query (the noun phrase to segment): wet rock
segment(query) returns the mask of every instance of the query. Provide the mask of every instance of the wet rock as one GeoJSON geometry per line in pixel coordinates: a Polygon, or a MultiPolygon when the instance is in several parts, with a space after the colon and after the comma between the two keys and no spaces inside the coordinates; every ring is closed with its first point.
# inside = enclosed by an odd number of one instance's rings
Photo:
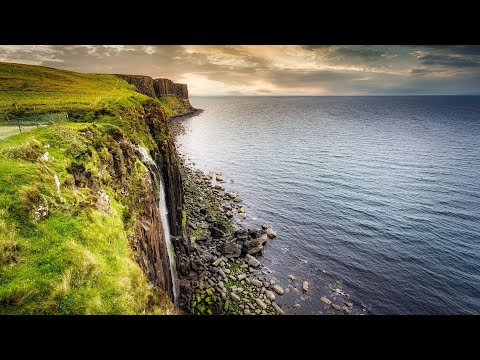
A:
{"type": "Polygon", "coordinates": [[[246,214],[244,213],[239,213],[238,216],[241,220],[244,220],[246,218],[246,214]]]}
{"type": "Polygon", "coordinates": [[[221,262],[225,260],[224,259],[223,257],[218,257],[220,258],[215,259],[212,264],[213,266],[217,266],[220,265],[221,262]]]}
{"type": "Polygon", "coordinates": [[[220,176],[216,176],[216,180],[222,182],[224,181],[224,178],[220,176]]]}
{"type": "Polygon", "coordinates": [[[331,303],[331,307],[337,311],[340,311],[341,309],[342,308],[338,305],[334,303],[331,303]]]}
{"type": "Polygon", "coordinates": [[[237,258],[241,255],[241,251],[242,247],[234,242],[226,242],[223,247],[222,254],[227,258],[237,258]]]}
{"type": "Polygon", "coordinates": [[[242,206],[238,211],[238,213],[245,213],[246,211],[246,209],[242,206]]]}
{"type": "Polygon", "coordinates": [[[217,184],[214,186],[214,188],[219,190],[223,187],[221,185],[217,184]]]}
{"type": "Polygon", "coordinates": [[[230,294],[231,299],[238,302],[239,300],[240,302],[240,297],[233,292],[230,294]]]}
{"type": "Polygon", "coordinates": [[[256,279],[251,279],[250,282],[254,285],[258,287],[262,287],[263,283],[262,285],[262,282],[256,279]]]}
{"type": "Polygon", "coordinates": [[[225,236],[225,232],[216,227],[212,227],[210,230],[211,236],[214,238],[221,238],[225,236]]]}
{"type": "Polygon", "coordinates": [[[227,231],[227,228],[225,224],[221,222],[217,221],[213,223],[213,226],[216,227],[222,231],[225,232],[227,231]]]}
{"type": "Polygon", "coordinates": [[[349,307],[345,306],[344,307],[343,305],[342,310],[345,314],[349,314],[351,311],[349,307]]]}
{"type": "Polygon", "coordinates": [[[257,238],[258,240],[262,245],[267,241],[268,237],[266,233],[262,234],[259,234],[257,238]]]}
{"type": "Polygon", "coordinates": [[[328,305],[330,305],[332,303],[330,299],[329,299],[324,296],[323,295],[320,299],[321,301],[328,305]]]}
{"type": "Polygon", "coordinates": [[[309,283],[306,281],[303,282],[303,287],[302,287],[304,292],[308,292],[309,288],[309,283]]]}
{"type": "Polygon", "coordinates": [[[230,211],[226,211],[225,215],[229,218],[232,218],[233,217],[233,213],[230,211]]]}
{"type": "Polygon", "coordinates": [[[269,238],[273,238],[277,237],[277,233],[273,231],[273,230],[269,228],[269,229],[266,230],[266,233],[269,238]]]}
{"type": "Polygon", "coordinates": [[[298,303],[295,303],[293,307],[296,308],[298,308],[302,306],[298,303]]]}
{"type": "Polygon", "coordinates": [[[281,287],[277,284],[276,284],[272,286],[272,288],[277,294],[282,295],[283,295],[284,291],[282,287],[281,287]]]}
{"type": "Polygon", "coordinates": [[[273,301],[272,304],[272,305],[276,312],[280,315],[284,315],[285,313],[280,307],[280,306],[273,301]]]}
{"type": "Polygon", "coordinates": [[[207,214],[205,217],[205,221],[209,222],[210,223],[214,223],[216,221],[215,216],[214,218],[211,214],[207,214]]]}
{"type": "Polygon", "coordinates": [[[248,254],[254,254],[259,252],[263,250],[263,246],[262,245],[258,239],[253,239],[251,240],[245,241],[243,245],[244,247],[244,252],[246,252],[248,254]]]}
{"type": "Polygon", "coordinates": [[[295,280],[295,277],[293,275],[289,275],[287,276],[288,280],[293,281],[295,280]]]}
{"type": "Polygon", "coordinates": [[[248,254],[247,253],[246,258],[248,262],[248,265],[256,268],[257,267],[260,265],[260,261],[254,257],[248,254]]]}
{"type": "Polygon", "coordinates": [[[256,303],[264,310],[268,307],[267,306],[261,299],[257,298],[256,300],[255,298],[256,303]]]}
{"type": "Polygon", "coordinates": [[[354,307],[353,306],[353,303],[352,302],[344,301],[344,304],[350,308],[354,307]]]}
{"type": "Polygon", "coordinates": [[[241,200],[242,199],[238,196],[234,198],[234,202],[240,202],[241,200]]]}
{"type": "Polygon", "coordinates": [[[203,208],[200,209],[200,214],[205,215],[207,215],[207,209],[203,208]]]}
{"type": "Polygon", "coordinates": [[[270,227],[266,224],[263,224],[262,227],[262,229],[266,230],[267,229],[270,227]]]}
{"type": "Polygon", "coordinates": [[[275,300],[275,296],[274,292],[273,292],[269,290],[265,290],[265,294],[266,296],[270,301],[274,301],[275,300]]]}
{"type": "Polygon", "coordinates": [[[237,276],[238,281],[244,280],[247,276],[246,274],[241,274],[237,276]]]}
{"type": "Polygon", "coordinates": [[[248,239],[248,234],[247,230],[241,230],[236,232],[236,236],[239,241],[247,241],[248,239]]]}

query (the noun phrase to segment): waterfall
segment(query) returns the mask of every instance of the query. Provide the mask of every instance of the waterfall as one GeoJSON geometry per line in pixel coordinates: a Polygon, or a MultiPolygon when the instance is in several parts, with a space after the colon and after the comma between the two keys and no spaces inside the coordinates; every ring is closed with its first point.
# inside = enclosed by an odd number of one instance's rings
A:
{"type": "Polygon", "coordinates": [[[167,216],[168,212],[166,202],[166,197],[163,177],[161,175],[156,164],[146,149],[140,146],[137,146],[137,151],[141,161],[149,168],[150,172],[153,176],[155,183],[155,188],[158,193],[159,205],[159,211],[162,224],[167,251],[172,285],[173,299],[175,304],[177,304],[178,287],[177,286],[177,275],[172,243],[171,240],[170,228],[167,216]]]}

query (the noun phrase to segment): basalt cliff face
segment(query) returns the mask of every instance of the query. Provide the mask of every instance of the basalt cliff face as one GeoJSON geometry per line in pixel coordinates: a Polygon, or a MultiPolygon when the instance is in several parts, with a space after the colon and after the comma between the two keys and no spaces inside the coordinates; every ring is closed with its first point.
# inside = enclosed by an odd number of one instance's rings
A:
{"type": "MultiPolygon", "coordinates": [[[[145,124],[145,131],[151,135],[155,142],[155,149],[149,153],[155,163],[164,183],[171,239],[174,250],[174,261],[179,278],[176,282],[179,286],[177,303],[182,307],[185,303],[188,294],[189,282],[182,281],[182,277],[190,273],[190,242],[185,226],[182,222],[182,215],[184,203],[183,187],[179,157],[167,123],[169,117],[163,108],[155,100],[144,105],[144,111],[141,115],[141,122],[145,124]]],[[[132,243],[138,255],[137,261],[153,284],[165,290],[173,301],[172,276],[176,276],[171,270],[168,258],[166,241],[160,215],[158,192],[154,185],[154,175],[150,169],[150,176],[144,182],[144,188],[138,199],[140,212],[136,218],[135,231],[132,243]]],[[[147,76],[117,75],[137,87],[137,91],[148,96],[160,98],[170,96],[183,103],[185,109],[180,109],[178,115],[190,113],[195,110],[189,102],[187,85],[174,83],[167,79],[153,79],[147,76]]]]}
{"type": "Polygon", "coordinates": [[[179,99],[188,111],[193,111],[194,109],[190,103],[188,93],[188,88],[186,84],[179,84],[167,79],[162,78],[154,79],[148,76],[136,75],[121,75],[120,73],[119,77],[136,86],[137,91],[150,97],[165,98],[173,97],[179,99]]]}

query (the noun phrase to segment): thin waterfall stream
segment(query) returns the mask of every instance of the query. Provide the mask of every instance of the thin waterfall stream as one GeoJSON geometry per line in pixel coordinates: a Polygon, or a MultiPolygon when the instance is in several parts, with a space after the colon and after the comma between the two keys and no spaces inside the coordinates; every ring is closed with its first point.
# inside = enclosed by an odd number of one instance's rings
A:
{"type": "Polygon", "coordinates": [[[167,216],[168,215],[168,211],[166,203],[166,197],[164,183],[163,179],[155,162],[152,158],[147,150],[141,146],[137,146],[137,151],[141,160],[148,168],[153,176],[155,183],[155,187],[158,192],[159,206],[159,211],[162,224],[167,251],[172,285],[173,298],[174,304],[177,304],[178,289],[177,282],[177,275],[173,247],[171,240],[170,228],[167,216]]]}

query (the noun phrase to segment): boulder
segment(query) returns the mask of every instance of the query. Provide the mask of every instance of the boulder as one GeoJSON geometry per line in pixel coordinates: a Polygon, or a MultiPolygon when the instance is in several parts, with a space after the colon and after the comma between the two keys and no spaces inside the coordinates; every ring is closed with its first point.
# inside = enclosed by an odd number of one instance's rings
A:
{"type": "Polygon", "coordinates": [[[272,288],[277,294],[282,295],[283,295],[284,291],[282,287],[281,287],[277,284],[276,284],[272,286],[272,288]]]}
{"type": "Polygon", "coordinates": [[[205,221],[209,222],[210,223],[214,223],[216,221],[215,216],[214,218],[211,214],[207,214],[205,217],[205,221]]]}
{"type": "Polygon", "coordinates": [[[269,228],[269,229],[266,230],[266,233],[269,238],[273,238],[277,237],[277,233],[273,231],[273,230],[269,228]]]}
{"type": "Polygon", "coordinates": [[[225,233],[221,230],[216,227],[213,227],[210,229],[211,235],[214,238],[221,238],[225,236],[225,233]]]}
{"type": "Polygon", "coordinates": [[[246,258],[248,262],[248,265],[256,268],[257,267],[260,265],[260,261],[254,257],[248,254],[247,253],[246,258]]]}
{"type": "Polygon", "coordinates": [[[242,247],[234,242],[226,242],[223,247],[223,255],[227,258],[237,258],[241,255],[241,251],[242,247]]]}
{"type": "Polygon", "coordinates": [[[267,229],[270,227],[266,224],[263,224],[262,227],[262,229],[266,230],[267,229]]]}
{"type": "Polygon", "coordinates": [[[293,275],[289,275],[287,276],[288,280],[293,281],[295,280],[295,277],[293,275]]]}
{"type": "Polygon", "coordinates": [[[266,290],[265,293],[266,297],[271,301],[274,301],[275,299],[275,295],[272,291],[268,290],[266,290]]]}

